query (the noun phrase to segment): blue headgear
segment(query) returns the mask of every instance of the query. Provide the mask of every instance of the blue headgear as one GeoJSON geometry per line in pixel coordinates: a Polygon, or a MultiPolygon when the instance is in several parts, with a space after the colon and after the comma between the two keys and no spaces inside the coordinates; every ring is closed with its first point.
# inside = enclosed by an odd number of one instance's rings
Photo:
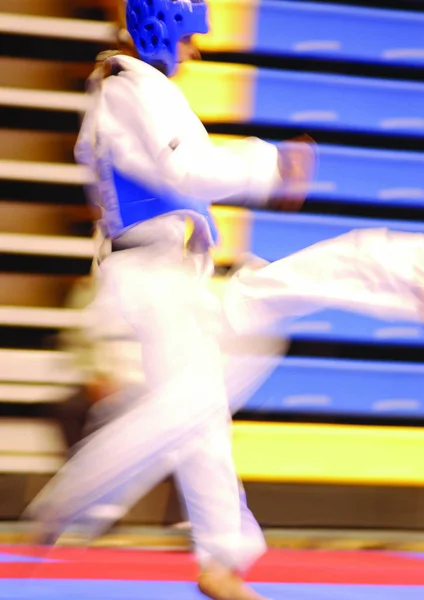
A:
{"type": "Polygon", "coordinates": [[[127,0],[126,12],[127,28],[133,40],[141,59],[150,64],[162,64],[165,68],[166,75],[171,76],[175,70],[176,65],[178,41],[182,38],[196,34],[205,34],[209,31],[207,16],[207,4],[205,0],[127,0]]]}

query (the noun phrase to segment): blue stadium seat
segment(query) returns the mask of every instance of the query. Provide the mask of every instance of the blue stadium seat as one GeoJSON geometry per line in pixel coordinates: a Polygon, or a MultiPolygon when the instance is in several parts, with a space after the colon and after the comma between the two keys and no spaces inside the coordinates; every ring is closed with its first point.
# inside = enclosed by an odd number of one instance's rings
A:
{"type": "Polygon", "coordinates": [[[388,136],[408,136],[415,137],[424,135],[424,84],[415,82],[329,74],[322,74],[250,67],[243,65],[193,61],[184,65],[174,79],[186,96],[194,110],[205,123],[249,123],[257,125],[282,126],[310,129],[314,128],[358,132],[388,136]]]}
{"type": "Polygon", "coordinates": [[[273,261],[293,253],[320,241],[334,237],[355,229],[374,228],[387,228],[392,230],[424,233],[424,222],[395,221],[359,218],[348,218],[317,216],[302,214],[288,214],[252,211],[253,221],[250,236],[250,251],[266,260],[273,261]]]}
{"type": "Polygon", "coordinates": [[[424,326],[419,324],[410,322],[388,321],[338,310],[331,310],[327,309],[302,318],[290,325],[281,325],[276,329],[280,335],[295,340],[309,340],[326,342],[349,343],[359,343],[385,345],[387,344],[396,345],[424,346],[424,326]]]}
{"type": "Polygon", "coordinates": [[[424,17],[423,13],[390,10],[363,8],[330,4],[262,0],[257,9],[257,29],[253,35],[253,52],[276,55],[283,54],[305,57],[412,66],[424,66],[424,17]]]}
{"type": "Polygon", "coordinates": [[[424,365],[400,363],[347,360],[338,360],[315,358],[289,358],[274,358],[275,371],[247,403],[246,410],[262,413],[327,413],[359,416],[363,415],[403,417],[424,417],[424,388],[422,384],[424,373],[424,365]]]}
{"type": "Polygon", "coordinates": [[[259,69],[255,73],[250,121],[259,124],[276,126],[281,125],[288,125],[391,135],[423,136],[424,132],[424,85],[420,83],[322,74],[290,72],[267,69],[259,69]]]}
{"type": "Polygon", "coordinates": [[[362,203],[386,206],[397,206],[424,207],[424,153],[400,152],[321,145],[318,149],[318,160],[317,179],[312,185],[312,189],[308,196],[308,201],[323,200],[339,202],[362,203]]]}

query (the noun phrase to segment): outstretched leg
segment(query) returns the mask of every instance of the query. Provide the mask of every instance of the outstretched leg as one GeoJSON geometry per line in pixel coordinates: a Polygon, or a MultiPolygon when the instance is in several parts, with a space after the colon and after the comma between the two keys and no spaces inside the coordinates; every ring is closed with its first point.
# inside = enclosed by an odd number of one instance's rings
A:
{"type": "Polygon", "coordinates": [[[419,322],[423,321],[424,277],[424,235],[391,231],[386,229],[352,230],[347,234],[316,244],[285,258],[255,270],[247,268],[239,270],[230,283],[225,302],[228,318],[236,330],[241,333],[255,329],[272,327],[279,319],[293,320],[325,308],[337,308],[391,320],[399,319],[419,322]]]}

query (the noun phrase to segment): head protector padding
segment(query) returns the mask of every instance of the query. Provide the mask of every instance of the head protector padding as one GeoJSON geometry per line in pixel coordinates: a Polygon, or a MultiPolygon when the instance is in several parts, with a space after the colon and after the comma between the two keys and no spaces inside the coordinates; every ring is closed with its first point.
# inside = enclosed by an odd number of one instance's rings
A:
{"type": "Polygon", "coordinates": [[[196,34],[208,33],[207,4],[204,0],[127,0],[126,11],[127,27],[137,49],[139,55],[142,60],[154,66],[160,66],[168,77],[174,73],[176,66],[178,50],[178,42],[183,38],[196,34]]]}

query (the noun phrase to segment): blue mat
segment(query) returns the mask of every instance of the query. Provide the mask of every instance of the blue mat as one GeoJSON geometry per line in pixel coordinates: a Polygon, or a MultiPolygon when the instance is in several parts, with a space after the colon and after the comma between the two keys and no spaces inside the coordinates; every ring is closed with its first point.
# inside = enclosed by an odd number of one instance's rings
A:
{"type": "MultiPolygon", "coordinates": [[[[199,594],[193,583],[177,582],[137,582],[125,581],[37,580],[15,580],[0,580],[0,599],[5,600],[13,599],[26,600],[78,600],[197,600],[204,597],[199,594]]],[[[253,585],[257,591],[274,600],[325,600],[421,600],[424,596],[424,586],[331,585],[313,584],[286,584],[263,583],[253,585]]]]}
{"type": "MultiPolygon", "coordinates": [[[[39,558],[35,557],[16,554],[5,553],[1,552],[0,555],[0,563],[25,563],[48,562],[57,562],[47,558],[39,558]]],[[[0,587],[1,585],[1,579],[0,581],[0,587]]]]}

